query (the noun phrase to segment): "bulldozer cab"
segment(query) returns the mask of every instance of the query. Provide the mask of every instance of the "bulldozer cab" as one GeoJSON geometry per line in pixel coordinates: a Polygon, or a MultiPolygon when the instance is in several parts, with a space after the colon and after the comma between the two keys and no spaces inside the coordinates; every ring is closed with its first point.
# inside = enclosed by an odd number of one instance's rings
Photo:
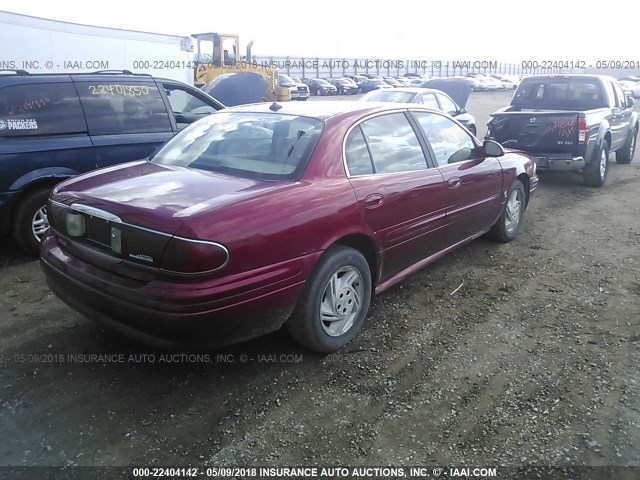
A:
{"type": "Polygon", "coordinates": [[[257,64],[251,52],[253,41],[249,42],[246,47],[246,56],[244,57],[240,54],[239,43],[239,36],[234,34],[211,33],[201,33],[192,35],[196,42],[196,49],[194,71],[194,85],[202,87],[219,76],[231,73],[256,72],[260,74],[268,84],[268,91],[264,92],[265,101],[278,100],[282,101],[291,100],[290,88],[279,87],[276,80],[277,70],[271,67],[257,64]]]}
{"type": "Polygon", "coordinates": [[[229,67],[236,65],[243,60],[239,54],[239,39],[238,35],[229,34],[207,33],[193,34],[192,36],[196,41],[196,62],[210,65],[216,67],[226,66],[229,67]]]}

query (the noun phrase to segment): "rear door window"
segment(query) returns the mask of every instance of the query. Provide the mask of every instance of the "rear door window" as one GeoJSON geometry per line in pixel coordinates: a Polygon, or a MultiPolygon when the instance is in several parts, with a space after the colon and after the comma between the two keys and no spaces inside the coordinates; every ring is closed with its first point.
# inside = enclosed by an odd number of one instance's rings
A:
{"type": "Polygon", "coordinates": [[[0,137],[16,137],[46,135],[61,135],[79,133],[86,133],[87,129],[83,113],[77,93],[72,83],[46,83],[42,84],[24,84],[7,87],[0,89],[0,137]]]}
{"type": "Polygon", "coordinates": [[[427,161],[417,136],[406,116],[402,113],[393,113],[375,117],[362,123],[361,128],[373,159],[374,168],[376,173],[391,173],[421,170],[428,168],[427,161]]]}
{"type": "Polygon", "coordinates": [[[351,131],[345,143],[345,155],[348,169],[351,176],[365,175],[374,173],[373,165],[371,159],[361,128],[358,126],[351,131]]]}
{"type": "Polygon", "coordinates": [[[155,83],[151,82],[135,82],[119,81],[114,79],[113,81],[78,82],[77,86],[85,113],[90,135],[100,135],[168,132],[172,130],[170,121],[164,101],[155,83]]]}

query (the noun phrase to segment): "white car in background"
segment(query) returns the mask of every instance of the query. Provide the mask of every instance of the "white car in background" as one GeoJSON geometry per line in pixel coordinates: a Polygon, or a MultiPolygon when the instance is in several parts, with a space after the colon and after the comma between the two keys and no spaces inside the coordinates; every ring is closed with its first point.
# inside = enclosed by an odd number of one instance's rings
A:
{"type": "Polygon", "coordinates": [[[473,77],[470,77],[470,79],[473,83],[473,91],[490,91],[494,89],[492,83],[484,76],[477,76],[473,77]]]}
{"type": "Polygon", "coordinates": [[[630,80],[623,80],[618,82],[622,86],[623,90],[632,92],[633,97],[636,98],[640,98],[640,82],[634,82],[630,80]]]}
{"type": "Polygon", "coordinates": [[[499,75],[494,77],[502,87],[502,89],[509,90],[515,90],[520,82],[518,78],[514,76],[506,75],[499,75]]]}
{"type": "Polygon", "coordinates": [[[502,82],[494,78],[489,76],[485,76],[484,79],[488,87],[488,90],[493,91],[502,90],[506,89],[506,86],[502,84],[502,82]]]}

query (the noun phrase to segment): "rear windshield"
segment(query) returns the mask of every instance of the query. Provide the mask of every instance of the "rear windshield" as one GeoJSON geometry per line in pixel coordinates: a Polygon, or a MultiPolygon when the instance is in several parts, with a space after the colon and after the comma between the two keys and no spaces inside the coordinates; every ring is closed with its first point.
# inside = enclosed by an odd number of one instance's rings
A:
{"type": "Polygon", "coordinates": [[[582,110],[605,107],[608,105],[600,84],[594,79],[568,78],[549,78],[535,79],[531,78],[522,81],[512,101],[512,105],[528,108],[567,109],[582,110]]]}
{"type": "Polygon", "coordinates": [[[368,96],[364,99],[368,101],[383,102],[410,103],[415,94],[410,92],[397,92],[393,90],[386,91],[376,91],[368,96]]]}
{"type": "Polygon", "coordinates": [[[151,162],[162,165],[192,168],[249,178],[264,180],[295,180],[301,175],[314,149],[323,127],[323,123],[317,119],[292,115],[242,112],[218,112],[191,125],[175,136],[153,158],[151,162]]]}

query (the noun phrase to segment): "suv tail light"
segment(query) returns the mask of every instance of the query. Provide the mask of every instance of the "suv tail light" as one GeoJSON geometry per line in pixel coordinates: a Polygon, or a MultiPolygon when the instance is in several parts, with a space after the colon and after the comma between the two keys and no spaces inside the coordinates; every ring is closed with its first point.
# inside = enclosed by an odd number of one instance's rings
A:
{"type": "Polygon", "coordinates": [[[213,242],[189,239],[173,236],[169,242],[164,252],[160,269],[178,273],[193,274],[209,272],[218,270],[225,266],[229,259],[229,254],[227,248],[220,244],[213,242]]]}
{"type": "Polygon", "coordinates": [[[584,144],[587,142],[588,134],[588,129],[587,122],[585,117],[580,117],[578,123],[578,143],[580,144],[584,144]]]}

